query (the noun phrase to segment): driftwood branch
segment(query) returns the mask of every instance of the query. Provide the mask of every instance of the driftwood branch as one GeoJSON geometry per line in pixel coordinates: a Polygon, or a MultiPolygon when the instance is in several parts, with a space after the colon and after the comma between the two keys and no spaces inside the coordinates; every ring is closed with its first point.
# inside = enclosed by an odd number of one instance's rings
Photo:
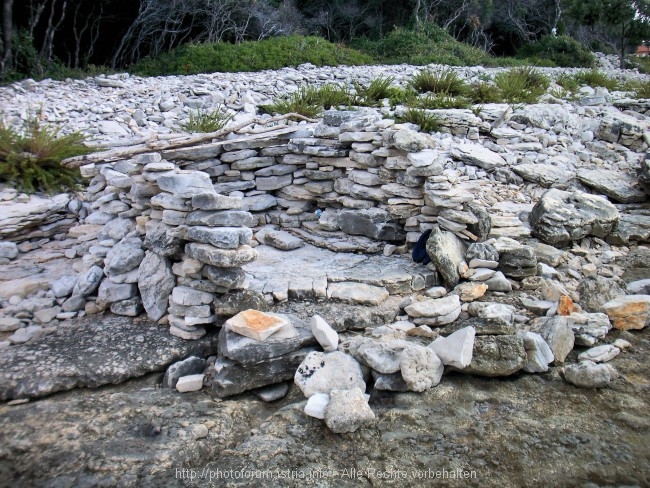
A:
{"type": "MultiPolygon", "coordinates": [[[[235,124],[231,124],[215,132],[201,134],[190,136],[182,136],[167,140],[162,137],[154,136],[146,140],[142,139],[132,140],[130,145],[123,149],[114,149],[66,159],[62,161],[62,165],[68,168],[75,168],[95,162],[109,162],[129,158],[139,154],[158,151],[184,148],[201,144],[217,138],[222,138],[229,134],[238,132],[245,128],[256,124],[267,125],[291,119],[296,119],[313,123],[318,121],[295,113],[290,113],[266,119],[249,118],[235,124]]],[[[250,129],[247,133],[252,134],[263,135],[283,128],[286,134],[287,125],[250,129]]],[[[234,142],[232,139],[225,141],[219,141],[223,144],[234,142]]],[[[291,129],[299,130],[299,126],[295,126],[291,129]]],[[[94,146],[102,149],[102,144],[94,146]]],[[[119,143],[111,145],[116,148],[119,143]]]]}

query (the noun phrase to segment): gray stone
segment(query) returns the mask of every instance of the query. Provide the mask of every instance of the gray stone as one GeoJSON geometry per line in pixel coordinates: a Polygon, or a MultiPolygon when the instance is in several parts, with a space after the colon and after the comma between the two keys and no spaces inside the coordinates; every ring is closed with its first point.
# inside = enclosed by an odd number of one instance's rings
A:
{"type": "Polygon", "coordinates": [[[191,198],[195,195],[202,194],[211,194],[215,193],[209,174],[198,171],[179,171],[176,173],[160,175],[157,179],[157,183],[161,190],[167,191],[174,194],[174,196],[181,198],[191,198]]]}
{"type": "Polygon", "coordinates": [[[615,357],[620,353],[620,349],[615,346],[610,344],[606,344],[589,349],[578,356],[579,361],[583,361],[587,360],[591,361],[595,363],[600,363],[609,361],[615,357]]]}
{"type": "Polygon", "coordinates": [[[468,230],[477,237],[479,242],[487,240],[490,234],[492,228],[491,217],[484,207],[471,202],[469,203],[464,203],[463,207],[465,211],[471,213],[476,219],[476,223],[468,222],[467,225],[468,230]]]}
{"type": "Polygon", "coordinates": [[[207,365],[207,360],[192,355],[191,357],[175,363],[168,367],[164,375],[162,383],[162,388],[175,388],[179,378],[190,375],[203,373],[207,365]]]}
{"type": "Polygon", "coordinates": [[[594,169],[582,168],[577,171],[577,177],[581,182],[616,201],[622,203],[629,203],[642,202],[646,200],[646,194],[634,178],[620,171],[601,169],[603,168],[594,169]]]}
{"type": "Polygon", "coordinates": [[[467,143],[460,144],[455,144],[451,150],[451,154],[454,158],[464,162],[484,169],[490,171],[502,166],[506,166],[506,162],[502,156],[479,144],[467,143]]]}
{"type": "Polygon", "coordinates": [[[366,386],[360,366],[352,357],[339,351],[329,353],[311,352],[300,365],[295,373],[294,380],[296,384],[307,398],[317,393],[324,393],[328,394],[335,389],[349,389],[358,387],[364,392],[366,386]]]}
{"type": "Polygon", "coordinates": [[[0,400],[4,401],[15,398],[35,398],[59,391],[82,387],[94,388],[106,384],[115,384],[156,371],[163,371],[169,364],[191,355],[216,350],[217,338],[215,334],[194,342],[186,342],[172,337],[154,323],[146,320],[106,315],[99,321],[95,315],[71,320],[66,328],[60,328],[44,337],[34,339],[28,344],[3,351],[3,367],[0,371],[0,400]]]}
{"type": "Polygon", "coordinates": [[[188,256],[204,263],[219,267],[238,267],[255,260],[257,256],[257,252],[248,245],[243,245],[236,249],[220,249],[208,244],[190,243],[185,246],[185,251],[188,256]]]}
{"type": "Polygon", "coordinates": [[[392,130],[385,130],[382,135],[385,143],[388,147],[392,147],[403,150],[407,152],[418,152],[427,149],[433,148],[437,145],[435,139],[429,135],[406,129],[401,129],[396,131],[392,130]]]}
{"type": "Polygon", "coordinates": [[[371,368],[379,373],[386,374],[390,374],[400,371],[400,366],[402,358],[402,353],[410,346],[409,342],[398,340],[389,341],[371,340],[364,338],[360,345],[356,344],[350,347],[350,352],[355,359],[371,368]]]}
{"type": "Polygon", "coordinates": [[[475,338],[472,361],[467,367],[461,370],[463,372],[483,376],[493,377],[502,376],[508,376],[522,369],[527,359],[527,357],[522,338],[515,335],[501,335],[497,336],[479,336],[475,338]]]}
{"type": "Polygon", "coordinates": [[[261,311],[265,311],[269,308],[263,295],[253,290],[235,290],[227,293],[220,297],[215,299],[214,304],[214,311],[216,315],[225,316],[232,316],[242,311],[251,309],[261,311]]]}
{"type": "Polygon", "coordinates": [[[464,243],[452,233],[434,226],[426,244],[426,250],[433,263],[447,285],[454,288],[460,281],[459,267],[465,263],[465,258],[466,248],[464,243]]]}
{"type": "Polygon", "coordinates": [[[285,381],[280,383],[259,388],[252,390],[252,393],[262,400],[268,403],[276,401],[286,397],[289,390],[289,383],[285,381]]]}
{"type": "Polygon", "coordinates": [[[540,334],[548,344],[553,354],[555,363],[563,363],[567,356],[574,346],[575,338],[573,330],[569,325],[567,317],[557,316],[545,320],[540,331],[540,334]]]}
{"type": "Polygon", "coordinates": [[[141,246],[141,241],[138,239],[133,239],[125,238],[114,246],[107,254],[104,263],[104,271],[107,276],[123,274],[139,266],[145,255],[145,253],[141,246]]]}
{"type": "Polygon", "coordinates": [[[260,191],[271,191],[280,189],[292,183],[293,179],[292,174],[285,174],[287,175],[276,176],[260,177],[256,177],[255,181],[256,185],[256,189],[260,191]]]}
{"type": "Polygon", "coordinates": [[[176,390],[181,393],[201,390],[203,386],[205,374],[195,374],[193,375],[184,376],[178,379],[176,386],[176,390]]]}
{"type": "Polygon", "coordinates": [[[245,273],[241,268],[237,267],[227,268],[217,267],[209,265],[205,265],[202,269],[202,275],[219,287],[226,291],[241,288],[244,284],[246,277],[245,273]]]}
{"type": "Polygon", "coordinates": [[[151,251],[162,256],[169,257],[181,252],[181,246],[182,240],[178,234],[174,232],[174,228],[156,220],[150,220],[145,224],[146,234],[144,243],[147,248],[151,251]]]}
{"type": "Polygon", "coordinates": [[[397,223],[392,221],[390,215],[385,210],[377,208],[369,208],[371,209],[350,210],[344,209],[339,212],[339,217],[338,221],[340,229],[344,232],[351,235],[360,235],[368,237],[372,239],[389,241],[400,240],[405,237],[405,233],[397,223]]]}
{"type": "Polygon", "coordinates": [[[56,306],[54,307],[46,308],[35,311],[33,315],[35,323],[45,324],[50,323],[61,311],[61,307],[56,306]]]}
{"type": "Polygon", "coordinates": [[[243,201],[241,197],[232,197],[219,194],[203,193],[205,194],[193,195],[192,197],[191,204],[194,209],[203,210],[240,210],[243,206],[243,201]]]}
{"type": "Polygon", "coordinates": [[[156,321],[160,320],[166,313],[168,305],[168,298],[175,286],[175,278],[171,268],[171,264],[167,258],[159,255],[151,251],[147,251],[146,254],[139,267],[138,274],[138,288],[140,292],[144,309],[151,320],[156,321]]]}
{"type": "Polygon", "coordinates": [[[469,261],[476,259],[485,261],[489,261],[498,262],[499,258],[499,254],[497,250],[491,244],[483,243],[472,243],[467,249],[465,257],[469,261]]]}
{"type": "Polygon", "coordinates": [[[631,294],[640,295],[650,295],[650,279],[644,279],[640,280],[634,281],[627,284],[627,293],[631,294]]]}
{"type": "Polygon", "coordinates": [[[529,219],[534,234],[548,244],[564,244],[591,235],[604,238],[614,230],[619,220],[619,212],[606,198],[589,194],[576,190],[570,192],[552,189],[544,193],[532,210],[529,219]]]}
{"type": "Polygon", "coordinates": [[[402,376],[401,372],[398,372],[390,374],[382,374],[372,370],[372,376],[374,380],[374,390],[382,390],[404,392],[409,391],[409,388],[402,376]]]}
{"type": "Polygon", "coordinates": [[[245,365],[261,363],[270,359],[293,352],[304,347],[316,344],[316,340],[308,324],[294,316],[286,316],[292,326],[290,335],[282,330],[271,335],[262,341],[247,337],[233,331],[228,327],[222,327],[219,336],[219,354],[240,364],[245,365]]]}
{"type": "Polygon", "coordinates": [[[132,298],[112,303],[110,307],[111,313],[118,315],[134,317],[138,316],[144,310],[141,299],[138,297],[132,298]]]}
{"type": "Polygon", "coordinates": [[[264,362],[244,365],[224,357],[218,357],[215,363],[212,389],[217,396],[222,397],[234,395],[249,390],[278,383],[293,378],[295,372],[307,355],[314,351],[314,347],[310,346],[296,351],[272,358],[264,362]]]}
{"type": "Polygon", "coordinates": [[[69,298],[62,304],[62,308],[64,312],[75,312],[79,311],[84,310],[86,304],[86,300],[84,296],[78,295],[73,295],[69,298]]]}
{"type": "Polygon", "coordinates": [[[201,210],[189,213],[186,220],[188,225],[216,227],[253,227],[257,224],[258,219],[248,212],[238,210],[210,211],[201,210]]]}
{"type": "Polygon", "coordinates": [[[526,361],[522,369],[527,372],[534,373],[544,372],[548,371],[548,365],[553,362],[554,356],[550,348],[544,339],[539,334],[527,331],[520,331],[517,335],[522,338],[527,357],[526,361]]]}
{"type": "Polygon", "coordinates": [[[438,384],[444,371],[444,365],[432,349],[418,345],[412,345],[404,349],[401,359],[400,368],[402,376],[410,391],[422,392],[438,384]]]}
{"type": "Polygon", "coordinates": [[[54,281],[50,284],[50,288],[54,294],[55,297],[59,298],[68,296],[72,294],[75,285],[77,281],[77,275],[66,275],[54,281]]]}
{"type": "Polygon", "coordinates": [[[542,186],[548,188],[552,186],[565,189],[570,181],[575,177],[575,173],[560,166],[556,166],[548,164],[543,164],[531,163],[529,164],[520,164],[512,167],[512,170],[525,180],[540,184],[542,186]]]}
{"type": "Polygon", "coordinates": [[[26,327],[18,329],[11,335],[8,337],[8,341],[13,344],[22,344],[30,341],[40,335],[42,331],[42,327],[37,325],[31,325],[26,327]]]}
{"type": "Polygon", "coordinates": [[[347,303],[376,306],[380,304],[389,297],[389,293],[385,287],[370,285],[364,283],[348,282],[341,282],[339,283],[330,283],[327,288],[327,296],[329,299],[336,300],[347,303]]]}
{"type": "Polygon", "coordinates": [[[17,244],[13,242],[9,242],[5,241],[6,242],[0,242],[0,258],[9,259],[9,260],[14,259],[18,256],[19,252],[18,249],[17,244]]]}
{"type": "Polygon", "coordinates": [[[327,408],[329,401],[329,394],[315,394],[310,397],[307,401],[304,410],[305,414],[318,419],[324,419],[327,408]]]}
{"type": "Polygon", "coordinates": [[[19,319],[11,317],[0,317],[0,332],[12,332],[16,330],[22,326],[22,322],[19,319]]]}
{"type": "Polygon", "coordinates": [[[580,296],[580,305],[586,312],[602,312],[602,305],[626,293],[618,284],[616,280],[598,275],[587,277],[580,281],[578,288],[578,292],[580,296]]]}
{"type": "Polygon", "coordinates": [[[573,312],[568,318],[570,326],[574,332],[576,345],[587,346],[592,346],[600,339],[604,338],[611,329],[612,326],[607,315],[603,313],[577,313],[573,312]]]}
{"type": "Polygon", "coordinates": [[[422,323],[430,325],[442,325],[450,323],[457,319],[460,314],[461,310],[460,300],[458,295],[450,295],[437,299],[433,299],[417,301],[409,305],[405,308],[405,312],[411,317],[416,319],[415,323],[422,323]]]}
{"type": "Polygon", "coordinates": [[[122,218],[118,218],[112,220],[105,224],[102,230],[102,234],[105,234],[107,237],[116,241],[119,241],[125,237],[131,232],[135,229],[135,223],[132,219],[122,218]]]}
{"type": "Polygon", "coordinates": [[[242,245],[249,244],[253,234],[252,229],[245,227],[219,227],[219,228],[199,226],[191,226],[187,232],[187,239],[189,240],[212,245],[218,248],[227,249],[235,249],[242,245]]]}
{"type": "Polygon", "coordinates": [[[173,288],[171,297],[176,304],[188,306],[202,305],[211,303],[215,297],[211,293],[203,292],[184,286],[178,286],[173,288]]]}
{"type": "Polygon", "coordinates": [[[104,279],[100,285],[98,291],[98,300],[107,303],[112,303],[129,299],[136,295],[137,291],[137,287],[135,285],[130,283],[120,284],[113,283],[110,279],[104,279]]]}
{"type": "Polygon", "coordinates": [[[499,254],[499,270],[509,277],[520,279],[530,276],[535,276],[537,273],[537,261],[533,247],[520,244],[518,241],[505,237],[501,237],[495,241],[493,245],[499,254]]]}
{"type": "Polygon", "coordinates": [[[587,388],[599,388],[607,386],[619,376],[616,370],[609,364],[597,364],[591,361],[582,361],[576,364],[569,365],[564,368],[564,374],[565,378],[568,382],[580,387],[587,388]]]}
{"type": "Polygon", "coordinates": [[[88,296],[95,292],[104,276],[103,270],[98,266],[92,266],[89,270],[81,274],[78,278],[73,290],[73,296],[84,297],[88,296]]]}
{"type": "Polygon", "coordinates": [[[243,198],[242,203],[242,208],[248,211],[253,212],[260,212],[277,206],[277,198],[272,195],[266,194],[261,194],[263,195],[258,195],[246,197],[243,198]]]}
{"type": "Polygon", "coordinates": [[[335,389],[331,391],[329,401],[324,418],[326,424],[331,431],[335,433],[349,433],[354,432],[362,426],[374,421],[375,416],[369,406],[364,392],[364,388],[355,387],[348,389],[335,389]]]}

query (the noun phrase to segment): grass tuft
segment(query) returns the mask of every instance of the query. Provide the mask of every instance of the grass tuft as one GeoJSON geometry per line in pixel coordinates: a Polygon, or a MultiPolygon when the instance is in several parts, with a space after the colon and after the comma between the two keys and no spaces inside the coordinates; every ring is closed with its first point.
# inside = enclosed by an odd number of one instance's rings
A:
{"type": "Polygon", "coordinates": [[[495,78],[495,83],[502,95],[503,100],[509,103],[536,103],[539,99],[546,91],[550,84],[550,79],[532,67],[518,67],[498,74],[495,78]]]}
{"type": "Polygon", "coordinates": [[[182,124],[181,123],[181,128],[187,132],[200,133],[206,133],[219,131],[234,117],[221,108],[208,112],[201,112],[203,111],[190,112],[188,121],[182,124]]]}
{"type": "Polygon", "coordinates": [[[467,85],[465,81],[459,77],[457,73],[449,69],[444,69],[439,73],[435,73],[428,69],[419,72],[411,81],[411,86],[420,93],[429,93],[444,94],[450,96],[457,96],[464,95],[467,91],[467,85]]]}
{"type": "Polygon", "coordinates": [[[618,89],[619,85],[618,81],[597,70],[593,69],[594,70],[583,71],[574,75],[575,82],[580,86],[585,85],[592,87],[604,87],[611,91],[618,89]]]}
{"type": "Polygon", "coordinates": [[[407,122],[415,124],[419,126],[421,132],[437,132],[440,128],[440,119],[435,115],[427,112],[426,110],[411,107],[406,110],[402,116],[397,118],[397,121],[401,123],[407,122]]]}
{"type": "Polygon", "coordinates": [[[20,191],[30,194],[37,192],[53,193],[62,191],[77,190],[83,181],[78,170],[65,168],[60,163],[64,159],[89,153],[93,151],[82,143],[87,139],[84,135],[78,132],[66,135],[60,137],[57,129],[42,125],[37,117],[30,117],[19,130],[7,126],[4,122],[0,122],[0,182],[4,182],[20,191]]]}
{"type": "Polygon", "coordinates": [[[390,97],[393,91],[391,86],[394,80],[394,77],[381,77],[374,79],[369,85],[361,85],[355,81],[353,83],[356,94],[354,101],[355,105],[372,106],[376,105],[381,101],[390,97]]]}

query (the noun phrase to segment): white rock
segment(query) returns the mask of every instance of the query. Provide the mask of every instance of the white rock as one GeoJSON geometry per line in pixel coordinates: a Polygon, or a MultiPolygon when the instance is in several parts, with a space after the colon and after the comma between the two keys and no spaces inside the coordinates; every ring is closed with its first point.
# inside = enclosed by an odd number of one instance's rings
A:
{"type": "Polygon", "coordinates": [[[192,375],[184,376],[178,379],[176,386],[177,391],[181,392],[188,392],[201,390],[203,386],[204,374],[196,374],[192,375]]]}
{"type": "Polygon", "coordinates": [[[329,395],[322,393],[317,393],[312,396],[308,399],[304,409],[305,414],[318,419],[324,419],[326,410],[329,403],[329,395]]]}
{"type": "Polygon", "coordinates": [[[294,380],[296,384],[307,398],[317,393],[324,393],[328,394],[335,389],[348,389],[358,387],[364,392],[366,386],[360,366],[352,357],[339,351],[324,353],[315,351],[309,354],[303,361],[295,373],[294,380]]]}
{"type": "Polygon", "coordinates": [[[524,347],[527,356],[527,360],[522,369],[527,372],[532,373],[544,372],[548,371],[548,366],[554,359],[553,353],[547,343],[539,334],[527,331],[520,331],[517,335],[523,339],[524,347]]]}
{"type": "Polygon", "coordinates": [[[455,332],[446,337],[439,337],[428,346],[433,350],[444,365],[462,369],[468,366],[472,362],[474,340],[476,331],[473,327],[469,326],[455,332]]]}
{"type": "Polygon", "coordinates": [[[606,344],[608,345],[603,345],[592,348],[582,353],[578,357],[579,361],[583,361],[587,360],[592,361],[596,363],[600,363],[609,361],[615,357],[620,353],[620,349],[614,345],[606,344]]]}
{"type": "Polygon", "coordinates": [[[310,321],[312,333],[323,348],[325,352],[331,352],[337,349],[339,339],[338,334],[323,318],[317,315],[312,316],[310,321]]]}

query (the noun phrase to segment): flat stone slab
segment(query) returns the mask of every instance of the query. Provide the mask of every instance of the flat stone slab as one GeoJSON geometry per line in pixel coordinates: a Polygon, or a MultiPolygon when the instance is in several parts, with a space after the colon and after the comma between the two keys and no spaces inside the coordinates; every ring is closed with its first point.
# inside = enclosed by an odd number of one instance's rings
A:
{"type": "Polygon", "coordinates": [[[340,283],[333,283],[328,286],[327,294],[328,298],[348,303],[363,305],[370,305],[374,306],[378,305],[388,298],[389,294],[386,288],[360,283],[346,282],[340,283]]]}
{"type": "Polygon", "coordinates": [[[631,177],[624,173],[619,171],[600,169],[578,169],[577,176],[580,181],[586,185],[593,188],[614,200],[621,203],[625,203],[644,202],[647,198],[637,179],[631,177]]]}
{"type": "Polygon", "coordinates": [[[55,332],[33,340],[26,344],[0,349],[0,401],[28,397],[32,398],[78,387],[96,387],[106,384],[115,384],[156,371],[162,371],[170,364],[192,355],[207,356],[217,352],[217,333],[212,333],[199,340],[187,341],[173,336],[164,328],[146,319],[109,315],[99,316],[93,315],[61,324],[55,332]]]}

